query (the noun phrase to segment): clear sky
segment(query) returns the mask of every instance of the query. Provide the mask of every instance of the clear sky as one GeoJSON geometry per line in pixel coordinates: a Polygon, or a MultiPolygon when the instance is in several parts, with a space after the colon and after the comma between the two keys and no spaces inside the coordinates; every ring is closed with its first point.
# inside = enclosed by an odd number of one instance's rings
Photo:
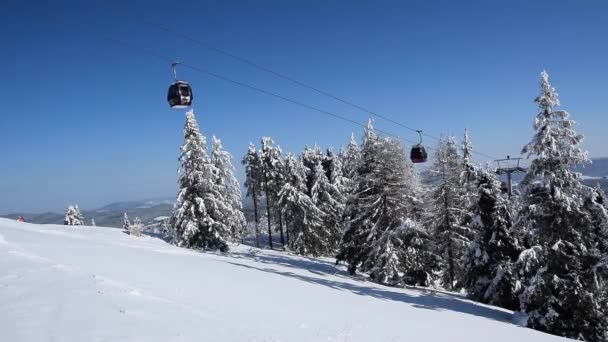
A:
{"type": "MultiPolygon", "coordinates": [[[[99,38],[105,36],[149,48],[208,70],[364,122],[368,114],[289,83],[143,23],[152,20],[349,100],[431,134],[452,133],[460,136],[465,127],[469,129],[475,148],[493,156],[517,155],[532,133],[531,125],[536,109],[533,99],[538,93],[538,73],[546,67],[563,105],[579,123],[578,131],[586,135],[585,146],[593,157],[608,156],[606,95],[608,91],[608,1],[324,1],[134,1],[3,1],[0,5],[0,62],[2,73],[0,88],[0,212],[61,210],[71,202],[88,210],[113,201],[175,196],[178,147],[182,141],[183,111],[168,109],[165,96],[171,77],[168,63],[149,55],[99,38]]],[[[216,134],[239,162],[250,141],[258,142],[262,135],[270,136],[287,151],[298,152],[307,144],[338,147],[348,141],[351,130],[360,136],[359,127],[184,68],[178,74],[193,85],[195,100],[194,109],[204,135],[216,134]]],[[[378,118],[376,126],[415,141],[415,134],[378,118]]]]}

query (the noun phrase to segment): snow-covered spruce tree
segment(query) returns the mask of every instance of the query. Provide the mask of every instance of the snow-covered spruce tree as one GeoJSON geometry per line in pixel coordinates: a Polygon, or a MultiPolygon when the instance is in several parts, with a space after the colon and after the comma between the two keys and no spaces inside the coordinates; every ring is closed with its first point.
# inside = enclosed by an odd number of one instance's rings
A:
{"type": "Polygon", "coordinates": [[[124,232],[129,232],[131,224],[131,223],[128,216],[126,212],[124,212],[123,217],[123,227],[122,227],[124,232]]]}
{"type": "Polygon", "coordinates": [[[370,248],[369,252],[362,264],[362,270],[369,272],[371,278],[380,283],[395,285],[402,283],[401,274],[406,273],[410,274],[415,269],[407,269],[405,264],[413,260],[408,260],[409,255],[405,253],[410,247],[417,248],[417,246],[405,244],[406,232],[412,225],[414,208],[418,202],[415,189],[417,179],[413,177],[414,173],[413,165],[406,160],[404,148],[398,140],[392,139],[381,140],[380,161],[375,170],[367,174],[367,180],[357,186],[359,190],[365,188],[360,186],[364,184],[367,189],[372,190],[369,195],[358,196],[358,202],[363,205],[362,210],[372,210],[374,216],[373,223],[369,236],[370,248]]]}
{"type": "Polygon", "coordinates": [[[138,237],[142,235],[143,227],[144,226],[140,218],[139,217],[135,217],[133,224],[130,225],[128,232],[129,234],[134,236],[138,236],[138,237]]]}
{"type": "Polygon", "coordinates": [[[595,243],[602,257],[601,261],[594,267],[596,282],[599,290],[598,301],[602,303],[608,302],[608,257],[606,257],[608,254],[608,211],[605,193],[597,186],[586,199],[584,205],[585,210],[589,213],[595,243]]]}
{"type": "Polygon", "coordinates": [[[401,222],[401,226],[398,231],[400,232],[400,237],[403,244],[403,249],[401,257],[403,265],[403,283],[408,285],[428,287],[432,285],[434,278],[434,274],[439,271],[440,263],[440,258],[434,251],[433,239],[428,229],[427,229],[417,221],[407,218],[401,222]]]}
{"type": "Polygon", "coordinates": [[[515,264],[521,250],[515,234],[512,228],[512,216],[510,203],[501,192],[500,182],[491,170],[478,170],[476,175],[478,191],[474,207],[472,229],[476,234],[465,258],[465,279],[464,284],[469,297],[477,301],[506,308],[512,310],[517,310],[519,306],[518,294],[519,284],[515,264]]]}
{"type": "Polygon", "coordinates": [[[606,200],[606,196],[602,189],[599,187],[594,188],[586,198],[584,204],[585,211],[589,213],[592,224],[592,228],[596,241],[597,247],[603,255],[608,255],[608,209],[606,200]]]}
{"type": "Polygon", "coordinates": [[[338,161],[340,162],[342,169],[342,184],[341,186],[343,194],[346,200],[354,192],[354,180],[361,157],[361,152],[352,132],[349,143],[345,148],[341,148],[340,151],[338,161]]]}
{"type": "MultiPolygon", "coordinates": [[[[268,237],[269,247],[273,249],[272,232],[272,223],[275,219],[272,214],[273,209],[277,207],[276,202],[278,197],[278,193],[281,189],[282,180],[281,151],[280,147],[273,147],[274,141],[269,137],[263,137],[261,140],[261,148],[259,153],[261,164],[261,179],[266,200],[268,231],[268,237]]],[[[280,229],[281,241],[284,246],[284,237],[283,235],[281,218],[277,218],[280,223],[280,229]]]]}
{"type": "Polygon", "coordinates": [[[315,205],[313,201],[306,193],[306,170],[301,160],[288,155],[285,161],[285,174],[287,175],[285,184],[279,194],[279,205],[285,217],[285,224],[290,235],[289,244],[290,249],[302,255],[308,255],[319,256],[325,253],[329,248],[328,244],[330,233],[324,226],[324,213],[315,205]]]}
{"type": "Polygon", "coordinates": [[[456,142],[452,136],[446,141],[442,139],[438,144],[434,163],[430,170],[435,179],[435,184],[430,194],[431,215],[429,223],[433,230],[437,252],[442,258],[442,285],[451,291],[462,287],[463,269],[460,260],[468,248],[471,234],[471,230],[466,224],[470,214],[468,205],[466,189],[461,182],[462,166],[462,160],[457,151],[456,142]]]}
{"type": "Polygon", "coordinates": [[[70,205],[66,210],[65,216],[64,219],[64,225],[71,225],[75,226],[82,225],[84,224],[84,220],[82,214],[81,214],[77,205],[74,206],[70,205]]]}
{"type": "MultiPolygon", "coordinates": [[[[462,159],[463,161],[461,175],[461,181],[464,191],[465,207],[471,208],[478,199],[477,187],[478,185],[477,179],[478,175],[478,168],[474,164],[472,159],[473,147],[468,132],[465,128],[462,145],[462,159]]],[[[470,216],[465,218],[465,224],[470,223],[472,216],[470,216]]],[[[473,240],[473,235],[467,237],[473,240]]]]}
{"type": "Polygon", "coordinates": [[[229,203],[225,198],[218,180],[219,171],[213,164],[207,154],[205,140],[200,131],[193,112],[186,112],[186,121],[184,129],[184,142],[181,146],[179,159],[180,165],[179,190],[173,214],[170,222],[176,234],[176,245],[191,248],[216,249],[227,252],[228,248],[226,240],[230,235],[230,228],[225,223],[224,213],[229,212],[229,203]]]}
{"type": "Polygon", "coordinates": [[[334,155],[332,149],[328,149],[326,158],[327,162],[326,172],[326,173],[331,184],[335,185],[343,196],[347,195],[346,194],[346,184],[347,180],[343,172],[343,168],[342,161],[340,157],[334,155]]]}
{"type": "Polygon", "coordinates": [[[262,173],[261,168],[261,161],[253,143],[249,143],[248,151],[244,156],[242,160],[245,170],[245,174],[246,180],[244,184],[247,190],[246,196],[251,197],[253,203],[254,209],[255,235],[256,243],[256,247],[260,247],[259,217],[258,206],[258,202],[262,195],[262,184],[261,177],[262,173]]]}
{"type": "Polygon", "coordinates": [[[285,183],[289,183],[300,191],[306,193],[307,191],[306,181],[307,174],[306,176],[307,171],[303,164],[301,159],[295,158],[292,153],[287,153],[284,159],[283,168],[283,176],[285,183]]]}
{"type": "Polygon", "coordinates": [[[300,159],[306,169],[307,181],[306,183],[307,187],[307,193],[310,197],[313,183],[314,171],[318,163],[324,161],[325,157],[316,143],[312,149],[307,145],[300,155],[300,159]]]}
{"type": "Polygon", "coordinates": [[[378,215],[370,205],[370,199],[373,204],[373,197],[378,196],[378,189],[372,186],[374,179],[376,170],[380,169],[381,159],[382,143],[373,128],[371,119],[364,131],[363,142],[361,152],[361,157],[353,183],[353,191],[347,203],[345,215],[346,219],[346,227],[344,235],[341,240],[339,252],[336,257],[336,263],[343,261],[347,263],[349,273],[355,274],[358,266],[366,260],[371,248],[370,243],[370,237],[373,227],[378,219],[378,215]]]}
{"type": "Polygon", "coordinates": [[[399,229],[404,248],[402,256],[403,264],[403,282],[408,285],[431,286],[436,274],[440,269],[441,259],[435,252],[436,250],[430,230],[421,223],[427,221],[429,213],[425,206],[424,194],[427,190],[423,188],[418,174],[412,164],[406,158],[406,167],[403,173],[407,182],[407,191],[408,213],[407,218],[402,219],[401,225],[399,229]]]}
{"type": "Polygon", "coordinates": [[[603,272],[598,272],[605,267],[606,254],[601,250],[592,214],[585,205],[586,199],[593,198],[593,189],[581,184],[580,175],[574,171],[574,167],[588,162],[587,154],[578,146],[583,138],[574,131],[575,122],[569,119],[569,115],[566,111],[554,109],[560,104],[555,91],[549,83],[547,73],[543,70],[540,77],[541,93],[535,100],[540,109],[534,123],[535,134],[531,142],[524,147],[522,153],[534,157],[523,180],[528,192],[521,211],[517,227],[525,232],[530,247],[521,254],[519,259],[520,273],[524,290],[520,297],[522,311],[528,315],[528,327],[561,336],[588,341],[605,341],[608,337],[608,303],[600,284],[605,283],[603,272]]]}
{"type": "Polygon", "coordinates": [[[246,224],[246,220],[243,212],[241,192],[239,184],[234,174],[234,167],[232,163],[232,156],[227,151],[223,150],[222,145],[220,140],[213,136],[212,139],[212,154],[211,158],[214,165],[218,171],[218,181],[228,205],[227,206],[228,212],[224,213],[224,223],[229,227],[233,241],[237,241],[241,239],[243,230],[246,224]]]}
{"type": "MultiPolygon", "coordinates": [[[[329,181],[336,190],[337,194],[335,199],[339,200],[341,207],[340,213],[336,212],[339,222],[337,237],[335,248],[337,248],[341,239],[344,234],[345,226],[345,216],[346,204],[350,191],[349,179],[344,176],[342,162],[341,158],[332,155],[326,171],[329,175],[329,181]]],[[[333,256],[335,255],[336,250],[335,249],[333,256]]],[[[328,156],[330,151],[332,150],[328,150],[328,156]]]]}
{"type": "MultiPolygon", "coordinates": [[[[295,158],[289,151],[284,158],[283,167],[283,177],[284,182],[283,187],[288,183],[290,184],[302,193],[307,194],[306,179],[306,170],[301,161],[301,160],[295,158]]],[[[294,226],[286,215],[286,209],[283,202],[279,201],[279,208],[285,220],[285,226],[286,240],[289,246],[291,244],[290,235],[294,235],[291,230],[294,226]]]]}
{"type": "Polygon", "coordinates": [[[343,170],[343,176],[349,179],[354,179],[361,160],[361,152],[355,138],[354,133],[351,133],[350,141],[345,150],[341,155],[341,159],[343,170]]]}
{"type": "Polygon", "coordinates": [[[345,207],[345,201],[339,187],[328,179],[324,168],[320,161],[315,168],[313,176],[313,180],[311,192],[311,198],[316,207],[324,213],[323,226],[328,234],[326,244],[328,249],[323,252],[327,255],[335,255],[336,250],[343,233],[342,224],[342,220],[345,207]]]}
{"type": "Polygon", "coordinates": [[[273,196],[272,204],[274,209],[274,213],[273,217],[275,221],[275,228],[278,224],[278,230],[281,243],[284,249],[287,245],[285,234],[284,220],[283,215],[280,209],[279,198],[279,193],[282,189],[286,181],[284,170],[285,168],[283,159],[281,158],[282,154],[282,150],[280,146],[275,146],[273,150],[273,167],[274,171],[271,179],[269,183],[269,189],[273,196]]]}
{"type": "Polygon", "coordinates": [[[96,226],[95,220],[94,217],[91,219],[90,225],[92,226],[96,226]]]}
{"type": "Polygon", "coordinates": [[[74,207],[76,213],[76,217],[77,219],[80,223],[80,225],[84,225],[84,221],[85,221],[84,217],[81,212],[78,205],[76,204],[74,207]]]}
{"type": "MultiPolygon", "coordinates": [[[[358,266],[363,271],[368,271],[375,281],[388,284],[396,284],[401,282],[401,274],[409,271],[404,268],[409,261],[413,263],[412,254],[409,254],[410,260],[405,252],[409,246],[405,245],[406,220],[411,219],[416,201],[413,188],[415,178],[410,177],[414,172],[411,163],[406,162],[403,147],[398,141],[390,139],[381,139],[375,134],[371,120],[365,130],[360,162],[354,180],[355,189],[347,205],[346,214],[348,221],[347,227],[341,242],[337,260],[347,262],[349,272],[354,274],[358,266]]],[[[411,235],[408,242],[412,241],[411,235]]]]}
{"type": "Polygon", "coordinates": [[[469,184],[475,183],[476,169],[472,159],[473,147],[467,129],[465,129],[463,138],[462,147],[462,152],[463,166],[462,177],[464,181],[469,184]]]}

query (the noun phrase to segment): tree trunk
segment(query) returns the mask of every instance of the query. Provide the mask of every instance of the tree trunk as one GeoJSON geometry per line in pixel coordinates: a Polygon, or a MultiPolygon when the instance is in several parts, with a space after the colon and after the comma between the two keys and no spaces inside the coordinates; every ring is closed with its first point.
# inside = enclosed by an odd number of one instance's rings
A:
{"type": "Polygon", "coordinates": [[[444,195],[444,204],[446,213],[445,216],[445,228],[447,231],[448,240],[446,245],[448,257],[448,274],[450,283],[448,289],[450,292],[453,288],[454,280],[454,260],[452,248],[452,236],[450,220],[449,215],[449,206],[448,195],[446,192],[444,195]]]}
{"type": "Polygon", "coordinates": [[[449,271],[448,269],[449,275],[449,281],[450,279],[449,290],[453,290],[454,280],[455,276],[454,267],[454,259],[451,240],[448,243],[448,263],[449,271]]]}
{"type": "Polygon", "coordinates": [[[286,240],[286,244],[288,245],[290,240],[289,229],[288,227],[285,227],[286,240]]]}
{"type": "Polygon", "coordinates": [[[280,210],[278,212],[279,223],[280,235],[281,243],[284,250],[285,248],[285,241],[284,236],[283,225],[282,214],[280,210]]]}
{"type": "Polygon", "coordinates": [[[255,230],[256,247],[258,248],[260,247],[259,230],[259,222],[257,193],[256,194],[257,189],[253,185],[253,197],[252,195],[253,200],[254,210],[255,230]]]}
{"type": "Polygon", "coordinates": [[[268,190],[268,184],[266,174],[265,177],[265,191],[266,195],[267,213],[268,232],[268,236],[269,244],[270,249],[273,249],[272,235],[271,224],[272,218],[271,213],[270,196],[268,190]]]}

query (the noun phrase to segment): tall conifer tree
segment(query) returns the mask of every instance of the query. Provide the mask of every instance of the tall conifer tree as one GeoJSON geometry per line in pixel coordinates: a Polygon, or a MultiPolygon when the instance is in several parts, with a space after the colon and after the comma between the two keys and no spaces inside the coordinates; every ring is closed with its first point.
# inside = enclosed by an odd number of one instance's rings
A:
{"type": "Polygon", "coordinates": [[[467,224],[467,218],[470,214],[468,205],[466,189],[461,180],[463,165],[461,157],[457,153],[456,140],[450,136],[447,141],[443,140],[438,143],[434,164],[431,168],[431,172],[435,178],[436,184],[431,193],[431,226],[434,231],[435,243],[438,249],[438,253],[443,259],[443,270],[442,281],[444,286],[450,290],[461,288],[464,272],[460,260],[469,246],[471,231],[467,224]]]}
{"type": "Polygon", "coordinates": [[[223,221],[230,229],[233,240],[238,240],[242,238],[242,234],[246,221],[242,207],[242,203],[241,190],[238,182],[234,174],[234,167],[232,163],[232,156],[226,151],[223,148],[220,140],[213,136],[212,139],[212,152],[211,159],[218,172],[217,177],[218,183],[223,192],[224,197],[227,202],[225,208],[229,210],[224,214],[223,221]]]}
{"type": "Polygon", "coordinates": [[[226,240],[230,235],[230,228],[225,222],[225,213],[230,211],[229,204],[223,193],[223,189],[218,180],[219,171],[207,155],[205,139],[200,132],[193,112],[186,112],[186,122],[184,128],[184,142],[180,149],[180,172],[179,183],[180,189],[178,193],[171,221],[171,225],[175,231],[177,245],[192,248],[217,249],[227,252],[228,246],[226,240]]]}
{"type": "Polygon", "coordinates": [[[528,327],[562,336],[589,341],[603,341],[607,339],[608,322],[606,298],[600,284],[605,283],[604,276],[598,271],[604,268],[606,257],[598,243],[593,216],[585,205],[585,200],[591,198],[594,190],[581,184],[580,175],[574,171],[574,167],[588,162],[587,154],[578,146],[583,138],[573,130],[575,122],[570,120],[568,112],[554,108],[560,105],[557,94],[549,82],[547,73],[543,71],[540,77],[541,94],[535,100],[540,110],[534,121],[535,134],[531,142],[524,147],[522,153],[533,157],[523,182],[528,189],[518,223],[518,228],[525,232],[529,247],[519,258],[520,272],[525,289],[520,297],[522,310],[528,315],[528,327]]]}
{"type": "Polygon", "coordinates": [[[478,301],[515,310],[519,308],[518,294],[519,288],[518,279],[515,264],[521,250],[515,233],[512,228],[512,216],[510,202],[502,193],[500,183],[493,172],[489,170],[479,170],[477,174],[477,183],[478,191],[474,205],[474,218],[472,224],[475,237],[465,258],[465,284],[469,297],[478,301]]]}
{"type": "Polygon", "coordinates": [[[246,195],[252,199],[254,210],[254,218],[256,247],[260,247],[259,215],[259,207],[258,209],[259,200],[262,195],[262,170],[261,161],[258,153],[255,148],[254,143],[249,144],[248,152],[243,156],[242,163],[245,169],[245,174],[246,180],[244,184],[247,190],[246,195]]]}

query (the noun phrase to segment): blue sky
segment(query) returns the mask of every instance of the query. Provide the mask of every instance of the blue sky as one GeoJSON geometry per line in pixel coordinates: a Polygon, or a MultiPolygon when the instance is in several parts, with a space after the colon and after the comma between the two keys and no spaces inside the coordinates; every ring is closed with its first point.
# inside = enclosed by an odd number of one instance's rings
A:
{"type": "MultiPolygon", "coordinates": [[[[608,2],[604,1],[256,1],[54,1],[51,7],[47,1],[18,2],[9,0],[0,5],[0,32],[2,76],[0,87],[0,212],[62,210],[69,202],[92,208],[114,201],[173,196],[177,190],[177,153],[182,139],[183,111],[169,110],[165,101],[166,89],[172,78],[167,63],[150,55],[99,39],[102,35],[146,47],[222,75],[257,86],[365,123],[367,114],[240,63],[142,23],[147,20],[157,22],[315,86],[431,134],[452,133],[460,136],[466,126],[476,149],[495,156],[516,155],[531,136],[540,69],[547,68],[564,107],[579,123],[578,130],[587,136],[585,146],[593,157],[608,156],[605,132],[608,125],[606,104],[608,69],[608,2]]],[[[299,152],[306,143],[337,147],[347,141],[351,131],[360,136],[360,129],[342,121],[182,68],[178,75],[192,83],[195,95],[194,109],[204,135],[216,134],[239,162],[250,141],[258,142],[262,135],[270,136],[287,151],[299,152]]],[[[415,141],[414,133],[379,119],[377,127],[415,141]]]]}

